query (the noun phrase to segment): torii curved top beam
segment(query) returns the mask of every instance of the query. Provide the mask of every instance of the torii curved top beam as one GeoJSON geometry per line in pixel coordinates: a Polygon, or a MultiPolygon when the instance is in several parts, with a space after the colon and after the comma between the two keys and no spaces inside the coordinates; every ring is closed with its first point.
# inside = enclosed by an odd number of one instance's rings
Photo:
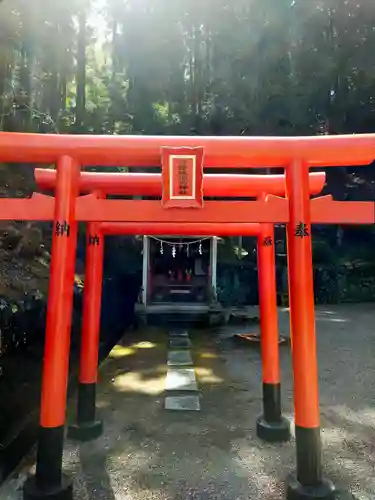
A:
{"type": "MultiPolygon", "coordinates": [[[[271,194],[279,196],[285,196],[285,175],[252,175],[230,174],[205,174],[203,178],[204,197],[256,197],[263,193],[271,194]]],[[[141,196],[162,196],[162,179],[161,174],[139,173],[113,173],[91,172],[82,172],[80,178],[80,192],[87,193],[99,190],[105,194],[141,196]]],[[[56,170],[36,168],[34,172],[36,184],[40,190],[53,191],[56,184],[56,170]]],[[[326,177],[325,172],[315,172],[309,174],[310,194],[317,194],[321,192],[324,186],[326,177]]]]}
{"type": "Polygon", "coordinates": [[[311,167],[325,166],[368,165],[375,159],[375,134],[302,137],[218,137],[196,136],[110,136],[31,134],[1,132],[0,137],[0,162],[33,163],[56,163],[57,159],[64,155],[70,155],[83,165],[101,165],[156,166],[160,165],[161,147],[203,147],[205,152],[205,167],[243,167],[254,168],[268,166],[286,167],[295,157],[307,161],[311,167]]]}

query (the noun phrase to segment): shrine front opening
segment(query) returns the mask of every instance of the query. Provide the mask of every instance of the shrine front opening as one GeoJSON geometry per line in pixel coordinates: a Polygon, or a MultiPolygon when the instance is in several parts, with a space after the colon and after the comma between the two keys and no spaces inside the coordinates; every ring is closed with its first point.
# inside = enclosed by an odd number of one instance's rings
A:
{"type": "Polygon", "coordinates": [[[323,477],[320,446],[320,426],[316,352],[314,302],[311,257],[311,223],[374,224],[374,202],[335,202],[329,196],[310,200],[309,168],[354,165],[369,165],[375,157],[375,135],[363,135],[284,138],[275,137],[178,137],[116,136],[110,137],[0,133],[0,161],[8,162],[55,163],[57,167],[55,198],[37,194],[29,199],[0,199],[0,220],[52,220],[54,225],[43,375],[40,426],[36,473],[24,485],[24,497],[28,499],[73,498],[72,484],[61,468],[66,405],[66,391],[71,320],[74,262],[78,222],[169,223],[187,224],[192,223],[248,223],[287,224],[288,260],[296,435],[297,471],[288,481],[287,492],[288,499],[303,498],[334,498],[334,486],[323,477]],[[158,166],[162,163],[163,201],[117,200],[102,199],[93,193],[79,197],[80,169],[89,164],[113,165],[158,166]],[[202,165],[203,157],[205,167],[242,167],[246,165],[256,168],[267,166],[286,168],[286,199],[270,195],[258,201],[203,201],[202,190],[203,171],[202,165]]]}

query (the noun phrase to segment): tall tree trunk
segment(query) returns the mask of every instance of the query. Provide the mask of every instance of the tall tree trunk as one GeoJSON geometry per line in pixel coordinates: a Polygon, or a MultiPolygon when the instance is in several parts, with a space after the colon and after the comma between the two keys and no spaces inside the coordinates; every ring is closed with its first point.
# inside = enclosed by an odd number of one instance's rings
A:
{"type": "Polygon", "coordinates": [[[77,74],[76,79],[77,83],[76,90],[76,108],[75,127],[77,133],[83,131],[85,120],[85,101],[86,71],[86,13],[83,8],[79,15],[79,27],[77,49],[77,74]]]}
{"type": "Polygon", "coordinates": [[[119,60],[117,50],[117,34],[118,24],[116,14],[116,9],[114,9],[112,15],[111,29],[112,33],[111,49],[112,61],[110,89],[109,95],[110,99],[110,103],[108,117],[108,126],[111,133],[113,134],[115,130],[116,114],[116,79],[119,69],[119,60]]]}
{"type": "Polygon", "coordinates": [[[31,30],[30,21],[26,11],[23,21],[23,42],[21,46],[21,56],[20,79],[20,83],[21,93],[18,100],[19,110],[21,116],[22,130],[26,131],[30,131],[32,118],[31,113],[31,59],[32,61],[31,52],[31,30]]]}
{"type": "Polygon", "coordinates": [[[197,21],[194,28],[194,64],[195,78],[196,100],[196,111],[199,121],[200,121],[202,114],[202,108],[204,92],[204,83],[202,77],[202,66],[201,45],[201,41],[202,37],[201,28],[197,21]]]}
{"type": "Polygon", "coordinates": [[[65,112],[66,108],[67,90],[67,79],[64,70],[60,76],[60,88],[59,92],[60,96],[60,109],[65,112]]]}
{"type": "Polygon", "coordinates": [[[51,125],[54,131],[57,131],[57,125],[59,113],[60,105],[59,81],[57,65],[51,71],[49,86],[49,109],[51,120],[51,125]]]}
{"type": "Polygon", "coordinates": [[[11,73],[10,51],[4,49],[4,54],[3,59],[0,59],[0,131],[4,131],[6,124],[6,116],[9,112],[9,106],[6,105],[6,93],[8,90],[8,86],[7,81],[9,81],[11,73]]]}
{"type": "Polygon", "coordinates": [[[112,68],[111,83],[114,84],[119,68],[119,64],[117,50],[117,33],[118,25],[115,12],[113,12],[113,16],[111,25],[112,37],[112,45],[111,49],[112,53],[112,68]]]}

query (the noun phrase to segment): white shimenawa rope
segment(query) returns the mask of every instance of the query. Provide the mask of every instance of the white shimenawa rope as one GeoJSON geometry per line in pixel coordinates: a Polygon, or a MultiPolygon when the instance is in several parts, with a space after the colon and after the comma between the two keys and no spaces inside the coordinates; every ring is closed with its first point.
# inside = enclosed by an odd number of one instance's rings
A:
{"type": "Polygon", "coordinates": [[[206,237],[198,240],[188,241],[190,242],[174,241],[170,241],[159,238],[152,236],[148,236],[151,238],[160,243],[166,244],[172,246],[178,246],[182,245],[187,246],[194,244],[201,243],[206,240],[210,239],[210,237],[206,237]]]}

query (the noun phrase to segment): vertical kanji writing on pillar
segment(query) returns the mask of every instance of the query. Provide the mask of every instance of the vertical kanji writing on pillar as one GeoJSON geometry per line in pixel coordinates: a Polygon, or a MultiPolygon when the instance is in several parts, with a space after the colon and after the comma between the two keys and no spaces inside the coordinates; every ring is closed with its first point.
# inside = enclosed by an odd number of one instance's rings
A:
{"type": "Polygon", "coordinates": [[[55,228],[55,232],[56,236],[65,236],[69,237],[70,235],[70,225],[66,222],[68,221],[56,221],[55,228]]]}
{"type": "Polygon", "coordinates": [[[272,246],[273,242],[272,243],[272,238],[269,236],[268,236],[264,238],[263,243],[264,246],[272,246]]]}
{"type": "Polygon", "coordinates": [[[179,194],[183,196],[188,194],[188,179],[187,168],[187,164],[186,160],[181,160],[179,161],[178,168],[179,190],[178,188],[179,194]]]}
{"type": "Polygon", "coordinates": [[[302,238],[307,237],[309,236],[309,232],[306,224],[302,222],[300,222],[300,223],[296,225],[295,232],[295,236],[298,237],[302,238]]]}
{"type": "Polygon", "coordinates": [[[96,234],[94,235],[89,235],[88,240],[88,244],[91,245],[98,246],[100,243],[100,237],[96,234]]]}

